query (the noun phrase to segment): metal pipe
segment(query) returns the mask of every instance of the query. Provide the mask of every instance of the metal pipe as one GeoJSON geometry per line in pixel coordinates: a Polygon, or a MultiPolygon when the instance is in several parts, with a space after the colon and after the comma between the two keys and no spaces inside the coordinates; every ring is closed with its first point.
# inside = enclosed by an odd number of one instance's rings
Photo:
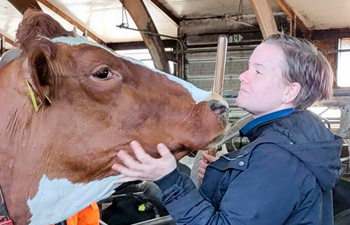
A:
{"type": "MultiPolygon", "coordinates": [[[[226,63],[227,61],[240,62],[249,61],[250,58],[248,57],[241,57],[243,58],[235,57],[229,57],[227,58],[226,59],[226,63]]],[[[202,63],[212,63],[213,61],[214,60],[206,59],[190,59],[192,60],[188,61],[189,64],[202,63]]]]}
{"type": "Polygon", "coordinates": [[[346,156],[348,157],[344,157],[340,158],[341,163],[342,162],[349,161],[350,160],[350,156],[346,156]]]}
{"type": "Polygon", "coordinates": [[[127,26],[126,27],[123,23],[120,25],[116,25],[121,29],[125,29],[129,30],[138,31],[138,32],[147,34],[155,36],[160,36],[169,38],[169,39],[177,41],[179,43],[181,50],[181,51],[177,53],[180,53],[181,55],[181,66],[182,78],[186,79],[185,78],[185,73],[184,56],[184,47],[182,41],[179,39],[178,38],[167,35],[155,33],[143,30],[135,29],[136,28],[131,28],[127,26]]]}
{"type": "Polygon", "coordinates": [[[99,221],[100,225],[109,225],[101,220],[99,221]]]}
{"type": "Polygon", "coordinates": [[[333,90],[333,95],[338,97],[345,96],[350,96],[350,88],[341,88],[343,89],[338,88],[333,90]]]}
{"type": "Polygon", "coordinates": [[[340,49],[336,50],[333,50],[327,51],[327,54],[332,54],[344,52],[350,52],[350,49],[340,49]]]}
{"type": "MultiPolygon", "coordinates": [[[[166,52],[173,53],[194,53],[211,52],[216,52],[217,50],[216,46],[211,48],[197,48],[193,49],[191,48],[186,50],[180,51],[177,50],[173,51],[168,51],[166,52]]],[[[227,51],[242,51],[253,50],[258,46],[253,46],[251,47],[229,47],[228,46],[227,51]]]]}

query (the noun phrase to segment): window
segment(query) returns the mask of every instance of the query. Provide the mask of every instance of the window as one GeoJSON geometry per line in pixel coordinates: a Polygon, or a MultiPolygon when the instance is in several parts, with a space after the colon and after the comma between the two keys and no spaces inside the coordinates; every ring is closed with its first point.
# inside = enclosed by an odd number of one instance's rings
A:
{"type": "Polygon", "coordinates": [[[340,87],[350,87],[350,43],[350,38],[344,38],[339,40],[339,50],[349,50],[349,51],[339,51],[338,56],[338,62],[337,81],[337,86],[340,87]]]}

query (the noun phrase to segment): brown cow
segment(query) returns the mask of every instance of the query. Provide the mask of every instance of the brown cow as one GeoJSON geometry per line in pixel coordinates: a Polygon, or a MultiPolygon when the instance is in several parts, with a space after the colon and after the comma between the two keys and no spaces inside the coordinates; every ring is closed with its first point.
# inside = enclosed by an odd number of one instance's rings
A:
{"type": "Polygon", "coordinates": [[[133,60],[121,57],[105,47],[89,41],[63,29],[55,20],[42,12],[30,11],[25,13],[23,20],[18,29],[17,38],[22,50],[21,55],[0,68],[0,182],[11,217],[16,225],[45,225],[60,222],[87,206],[93,201],[101,199],[111,194],[115,186],[114,181],[121,176],[110,169],[117,160],[116,153],[121,149],[129,150],[129,142],[137,138],[150,154],[157,156],[155,147],[158,142],[167,144],[178,160],[192,150],[209,148],[218,143],[224,135],[227,124],[224,114],[227,109],[227,103],[220,97],[210,92],[203,91],[175,77],[147,67],[133,60]],[[32,89],[39,109],[36,113],[30,95],[32,89]]]}

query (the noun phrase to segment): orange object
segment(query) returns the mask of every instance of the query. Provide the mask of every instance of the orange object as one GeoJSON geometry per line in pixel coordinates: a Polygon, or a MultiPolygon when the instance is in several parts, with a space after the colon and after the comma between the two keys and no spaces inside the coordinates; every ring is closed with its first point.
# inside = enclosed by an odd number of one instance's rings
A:
{"type": "Polygon", "coordinates": [[[71,217],[66,220],[67,221],[67,225],[99,225],[100,215],[98,206],[96,202],[93,202],[93,203],[81,211],[75,214],[71,217]]]}

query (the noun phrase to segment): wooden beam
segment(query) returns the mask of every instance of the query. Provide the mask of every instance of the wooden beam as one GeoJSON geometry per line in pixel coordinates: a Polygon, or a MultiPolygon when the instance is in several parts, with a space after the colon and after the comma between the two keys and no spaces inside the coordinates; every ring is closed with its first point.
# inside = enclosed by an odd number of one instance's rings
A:
{"type": "Polygon", "coordinates": [[[29,8],[33,8],[38,10],[42,10],[41,9],[39,5],[36,0],[24,0],[26,1],[20,0],[7,0],[22,14],[29,8]]]}
{"type": "Polygon", "coordinates": [[[348,29],[334,29],[320,30],[316,30],[312,31],[312,32],[311,36],[312,40],[317,39],[333,39],[346,38],[350,38],[350,29],[346,28],[348,29]]]}
{"type": "Polygon", "coordinates": [[[6,42],[12,45],[13,47],[14,45],[14,41],[7,36],[2,33],[0,33],[0,39],[3,37],[5,37],[5,42],[6,42]]]}
{"type": "Polygon", "coordinates": [[[168,60],[165,53],[164,46],[159,36],[148,34],[150,33],[159,34],[146,7],[142,0],[121,0],[121,2],[127,11],[128,11],[139,30],[148,32],[146,33],[141,31],[141,35],[151,55],[154,62],[156,68],[165,72],[169,73],[170,69],[169,68],[168,60]]]}
{"type": "Polygon", "coordinates": [[[37,0],[41,3],[50,9],[58,15],[76,27],[84,33],[87,33],[84,31],[87,31],[88,36],[98,43],[103,45],[105,44],[104,41],[99,38],[95,35],[88,29],[74,20],[66,14],[46,0],[37,0]]]}
{"type": "Polygon", "coordinates": [[[148,0],[152,3],[157,7],[170,19],[176,24],[179,25],[180,21],[180,19],[178,18],[172,13],[161,3],[157,0],[148,0]]]}
{"type": "Polygon", "coordinates": [[[297,26],[295,20],[296,22],[296,15],[294,15],[294,19],[291,20],[290,25],[290,35],[294,37],[296,37],[297,31],[297,26]]]}
{"type": "Polygon", "coordinates": [[[269,5],[267,0],[249,0],[250,4],[252,7],[258,21],[258,23],[264,38],[268,37],[269,35],[277,33],[278,31],[275,19],[270,6],[269,5]]]}
{"type": "Polygon", "coordinates": [[[285,13],[290,19],[296,23],[296,27],[308,37],[310,33],[309,29],[306,26],[300,19],[296,14],[290,5],[284,0],[275,0],[275,1],[279,6],[285,13]]]}

